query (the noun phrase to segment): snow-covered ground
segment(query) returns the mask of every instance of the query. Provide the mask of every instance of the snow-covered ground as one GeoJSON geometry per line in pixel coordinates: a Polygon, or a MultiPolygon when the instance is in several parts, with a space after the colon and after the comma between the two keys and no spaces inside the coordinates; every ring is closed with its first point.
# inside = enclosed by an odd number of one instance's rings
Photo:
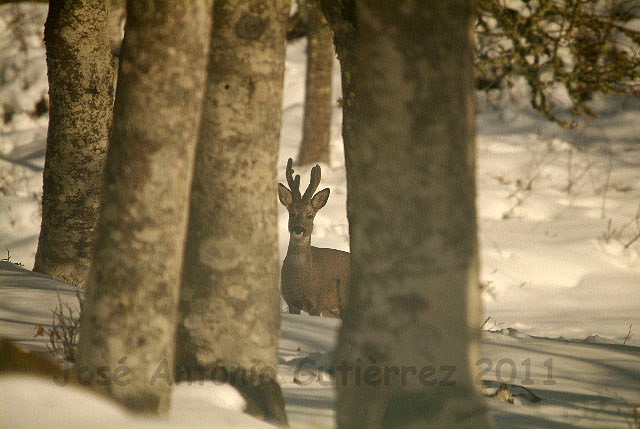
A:
{"type": "MultiPolygon", "coordinates": [[[[528,108],[526,94],[516,92],[512,100],[487,101],[484,96],[478,96],[478,200],[484,298],[486,308],[483,359],[477,363],[484,380],[502,381],[528,388],[542,400],[532,403],[533,396],[519,386],[513,389],[514,403],[487,400],[500,427],[638,427],[632,416],[634,407],[640,407],[640,240],[632,241],[640,232],[640,102],[632,99],[596,99],[601,116],[568,133],[528,108]]],[[[34,115],[35,106],[47,89],[41,34],[27,34],[20,43],[6,24],[17,15],[13,5],[0,6],[0,256],[32,268],[37,243],[47,117],[34,115]],[[12,110],[11,121],[2,121],[12,110]]],[[[256,427],[261,423],[238,412],[243,402],[233,390],[211,384],[177,387],[170,422],[141,421],[126,415],[109,403],[67,387],[62,389],[47,380],[24,377],[0,378],[0,427],[84,427],[88,426],[117,427],[256,427]]],[[[332,319],[284,314],[280,347],[280,381],[284,391],[288,415],[293,427],[332,427],[335,411],[335,396],[328,376],[315,368],[329,364],[339,322],[332,319]]],[[[0,335],[32,348],[44,349],[43,339],[33,337],[36,324],[50,323],[58,289],[65,301],[74,303],[73,288],[5,262],[0,262],[0,335]]],[[[314,245],[348,250],[348,231],[345,207],[346,191],[340,125],[341,109],[336,105],[334,112],[331,164],[322,166],[322,185],[332,188],[330,200],[315,219],[314,245]]],[[[296,156],[301,134],[305,63],[305,41],[290,43],[287,60],[281,148],[279,162],[282,183],[287,158],[296,156]]],[[[28,21],[41,30],[47,7],[38,4],[24,9],[28,21]]],[[[287,250],[286,211],[280,206],[280,251],[282,260],[287,250]]],[[[299,168],[303,182],[309,178],[309,168],[299,168]]]]}

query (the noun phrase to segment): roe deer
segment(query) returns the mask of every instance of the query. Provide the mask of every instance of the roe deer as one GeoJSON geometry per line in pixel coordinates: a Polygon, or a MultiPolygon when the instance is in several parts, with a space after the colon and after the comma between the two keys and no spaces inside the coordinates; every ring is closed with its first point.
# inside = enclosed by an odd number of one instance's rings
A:
{"type": "Polygon", "coordinates": [[[312,170],[310,183],[302,197],[299,190],[300,176],[293,178],[292,159],[287,162],[286,176],[290,189],[279,183],[278,190],[279,200],[289,211],[288,229],[290,236],[287,254],[283,263],[281,275],[281,284],[282,294],[289,307],[289,314],[300,314],[300,310],[304,310],[311,315],[322,315],[330,317],[339,317],[344,308],[348,285],[350,269],[350,254],[339,250],[311,246],[311,238],[314,216],[327,203],[331,189],[326,188],[313,195],[320,182],[321,170],[317,164],[312,170]]]}

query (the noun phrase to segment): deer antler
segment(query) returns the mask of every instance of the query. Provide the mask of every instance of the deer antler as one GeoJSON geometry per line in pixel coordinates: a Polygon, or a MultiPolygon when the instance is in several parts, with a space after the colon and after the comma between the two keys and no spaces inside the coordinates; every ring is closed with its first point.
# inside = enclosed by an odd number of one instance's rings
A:
{"type": "Polygon", "coordinates": [[[289,158],[287,163],[286,174],[286,178],[289,186],[292,193],[294,202],[298,202],[302,200],[299,188],[300,182],[300,176],[298,175],[295,176],[295,180],[293,177],[292,158],[289,158]]]}
{"type": "Polygon", "coordinates": [[[301,201],[306,202],[310,201],[314,193],[318,187],[321,179],[321,169],[319,165],[314,166],[311,171],[311,176],[310,183],[303,196],[301,201]]]}

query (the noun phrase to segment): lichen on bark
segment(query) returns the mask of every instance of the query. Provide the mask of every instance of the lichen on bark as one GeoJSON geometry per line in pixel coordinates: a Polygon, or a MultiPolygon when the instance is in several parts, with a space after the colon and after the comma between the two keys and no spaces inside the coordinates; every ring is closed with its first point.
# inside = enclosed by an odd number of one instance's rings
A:
{"type": "Polygon", "coordinates": [[[214,28],[211,35],[208,74],[191,197],[190,217],[180,304],[180,319],[178,328],[177,373],[188,374],[188,369],[203,368],[210,372],[219,367],[221,373],[231,374],[254,370],[267,376],[245,381],[238,378],[235,384],[250,405],[247,411],[261,418],[285,425],[284,402],[276,379],[280,318],[279,299],[279,272],[277,238],[277,157],[280,133],[286,21],[289,4],[287,0],[263,0],[233,1],[215,0],[213,11],[214,28]]]}
{"type": "Polygon", "coordinates": [[[202,103],[210,22],[210,2],[199,0],[176,1],[156,0],[143,2],[128,2],[127,21],[120,59],[120,70],[114,109],[114,121],[106,167],[105,185],[93,262],[88,283],[76,368],[87,368],[95,374],[98,369],[108,367],[112,371],[122,366],[128,370],[128,383],[112,381],[97,386],[134,411],[166,415],[169,409],[175,346],[175,330],[193,163],[202,103]]]}
{"type": "Polygon", "coordinates": [[[400,0],[396,2],[358,1],[353,78],[355,97],[352,141],[344,149],[351,163],[347,183],[347,205],[351,246],[351,276],[349,294],[338,342],[336,365],[351,365],[352,371],[338,383],[338,427],[491,427],[490,419],[474,381],[474,366],[479,348],[481,305],[478,284],[478,252],[475,198],[475,159],[470,0],[452,0],[445,2],[400,0]],[[398,370],[396,376],[379,383],[358,382],[358,368],[361,374],[369,367],[398,370]],[[423,381],[418,374],[426,368],[435,370],[423,381]],[[448,380],[446,370],[452,371],[448,380]]]}
{"type": "Polygon", "coordinates": [[[87,279],[102,190],[105,159],[112,113],[114,61],[107,41],[109,1],[63,1],[52,1],[45,25],[45,37],[50,107],[43,185],[42,210],[42,223],[34,266],[34,270],[82,287],[87,279]]]}

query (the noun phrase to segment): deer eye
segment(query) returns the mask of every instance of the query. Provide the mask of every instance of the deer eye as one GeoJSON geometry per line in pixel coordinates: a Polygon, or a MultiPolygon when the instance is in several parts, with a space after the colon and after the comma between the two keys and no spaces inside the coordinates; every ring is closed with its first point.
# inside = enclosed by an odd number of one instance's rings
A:
{"type": "Polygon", "coordinates": [[[315,217],[311,214],[309,214],[308,216],[307,214],[307,219],[312,219],[315,217]]]}

